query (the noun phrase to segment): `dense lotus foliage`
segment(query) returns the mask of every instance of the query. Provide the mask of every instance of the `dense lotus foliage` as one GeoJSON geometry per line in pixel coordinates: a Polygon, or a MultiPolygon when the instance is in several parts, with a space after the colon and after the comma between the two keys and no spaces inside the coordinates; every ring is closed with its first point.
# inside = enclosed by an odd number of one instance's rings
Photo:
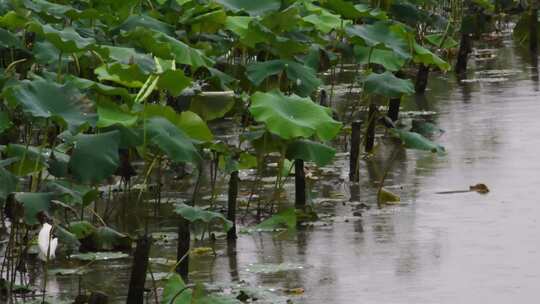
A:
{"type": "MultiPolygon", "coordinates": [[[[295,163],[302,164],[306,161],[322,167],[331,162],[336,152],[331,141],[349,134],[349,124],[354,120],[362,120],[367,153],[377,127],[391,129],[387,132],[406,147],[444,154],[444,148],[409,128],[398,128],[396,123],[401,97],[424,92],[429,73],[448,73],[461,41],[492,31],[501,12],[525,12],[516,25],[515,35],[523,44],[531,40],[529,13],[537,13],[534,7],[524,7],[516,1],[352,0],[115,0],[6,0],[0,2],[0,199],[4,207],[3,216],[11,223],[9,234],[26,233],[37,236],[38,232],[52,225],[51,239],[60,247],[49,253],[41,246],[50,243],[45,234],[39,233],[41,254],[44,260],[78,252],[129,251],[140,231],[118,232],[106,217],[106,211],[94,208],[114,188],[133,192],[133,205],[143,203],[150,195],[150,180],[161,177],[162,170],[182,170],[185,178],[196,185],[193,201],[176,205],[177,216],[191,223],[224,230],[236,229],[234,219],[214,209],[204,209],[197,205],[197,184],[208,169],[237,179],[239,169],[264,170],[272,157],[278,162],[276,192],[280,189],[295,163]],[[335,74],[345,65],[354,67],[355,79],[351,85],[361,90],[347,115],[339,115],[333,110],[335,74]],[[215,136],[212,126],[226,118],[238,125],[241,130],[230,143],[215,136]]],[[[162,303],[230,303],[223,299],[187,285],[179,275],[172,275],[162,294],[162,303]]],[[[12,236],[5,256],[18,256],[34,243],[32,237],[24,241],[12,236]]],[[[294,213],[283,211],[261,226],[283,225],[294,228],[297,219],[294,213]]],[[[1,271],[8,297],[12,299],[14,285],[5,283],[24,273],[9,266],[1,271]]]]}

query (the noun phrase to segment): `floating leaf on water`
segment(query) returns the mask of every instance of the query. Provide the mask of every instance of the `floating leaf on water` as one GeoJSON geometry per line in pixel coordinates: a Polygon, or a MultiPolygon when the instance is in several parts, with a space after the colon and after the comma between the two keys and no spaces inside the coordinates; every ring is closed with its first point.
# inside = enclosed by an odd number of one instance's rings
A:
{"type": "Polygon", "coordinates": [[[210,255],[214,253],[214,249],[210,247],[199,247],[191,249],[191,253],[194,255],[200,255],[198,256],[206,255],[210,255]]]}
{"type": "Polygon", "coordinates": [[[263,264],[250,264],[244,269],[248,272],[260,274],[269,274],[281,272],[294,271],[306,269],[304,265],[292,263],[288,263],[274,264],[265,263],[263,264]]]}
{"type": "Polygon", "coordinates": [[[400,198],[398,195],[391,192],[390,191],[383,188],[381,188],[379,193],[378,195],[378,199],[380,203],[385,204],[394,204],[399,203],[401,199],[400,198]]]}
{"type": "Polygon", "coordinates": [[[119,252],[92,252],[88,253],[84,253],[74,254],[70,255],[70,259],[74,259],[86,261],[100,261],[111,260],[127,258],[129,257],[129,255],[125,253],[119,252]]]}

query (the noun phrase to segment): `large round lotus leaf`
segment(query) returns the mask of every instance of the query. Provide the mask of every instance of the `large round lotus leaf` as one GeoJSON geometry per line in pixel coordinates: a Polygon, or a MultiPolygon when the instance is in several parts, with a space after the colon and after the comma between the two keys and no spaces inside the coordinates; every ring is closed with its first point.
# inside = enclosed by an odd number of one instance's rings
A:
{"type": "Polygon", "coordinates": [[[296,95],[286,96],[277,91],[266,93],[258,92],[251,96],[252,103],[249,109],[255,120],[266,124],[267,129],[272,133],[277,135],[285,139],[308,138],[314,135],[323,140],[329,140],[335,137],[340,130],[342,124],[331,118],[331,110],[316,104],[308,98],[302,98],[296,95]]]}
{"type": "Polygon", "coordinates": [[[9,129],[13,125],[9,118],[8,114],[5,112],[0,112],[0,134],[4,132],[5,130],[9,129]]]}
{"type": "Polygon", "coordinates": [[[73,234],[80,240],[90,236],[91,235],[96,231],[96,227],[89,222],[87,221],[74,221],[76,222],[71,222],[68,227],[69,232],[73,234]]]}
{"type": "Polygon", "coordinates": [[[18,180],[13,174],[4,168],[0,166],[0,202],[6,199],[8,195],[12,192],[16,190],[16,188],[18,180]]]}
{"type": "Polygon", "coordinates": [[[103,101],[98,103],[97,111],[99,118],[96,126],[99,128],[103,128],[115,125],[117,124],[126,127],[130,127],[134,125],[137,121],[138,117],[127,109],[111,101],[103,101]]]}
{"type": "Polygon", "coordinates": [[[364,81],[365,85],[365,89],[368,94],[375,94],[386,97],[391,98],[398,98],[404,95],[410,95],[415,93],[414,86],[410,80],[401,79],[397,77],[393,74],[389,72],[385,72],[381,74],[375,73],[371,73],[364,81]]]}
{"type": "Polygon", "coordinates": [[[26,80],[17,85],[8,88],[5,92],[5,96],[9,102],[22,105],[23,111],[34,117],[47,118],[54,118],[64,122],[72,129],[76,129],[86,123],[94,124],[95,119],[95,115],[84,113],[82,108],[86,106],[84,96],[76,89],[69,84],[63,85],[42,79],[38,79],[33,81],[26,80]]]}
{"type": "Polygon", "coordinates": [[[336,152],[333,148],[324,144],[308,140],[298,140],[291,143],[287,146],[286,157],[291,160],[300,159],[306,161],[310,161],[315,162],[319,166],[325,166],[331,162],[336,152]]]}
{"type": "Polygon", "coordinates": [[[48,188],[57,193],[64,195],[64,200],[66,203],[82,205],[87,205],[94,201],[99,195],[99,192],[91,187],[84,185],[79,185],[67,180],[62,180],[58,179],[50,182],[47,184],[48,188]]]}
{"type": "Polygon", "coordinates": [[[118,131],[113,131],[109,132],[96,134],[80,134],[75,137],[73,152],[69,164],[70,171],[79,182],[86,183],[95,184],[111,176],[116,170],[119,164],[119,159],[118,152],[120,139],[120,135],[118,131]]]}
{"type": "Polygon", "coordinates": [[[71,27],[67,27],[61,30],[57,29],[52,26],[48,24],[44,25],[36,22],[33,22],[28,25],[28,30],[34,32],[43,37],[54,45],[58,49],[65,53],[72,53],[81,51],[85,50],[89,48],[95,44],[95,40],[92,38],[87,38],[83,37],[71,27]]]}
{"type": "Polygon", "coordinates": [[[406,62],[403,58],[399,56],[394,52],[390,50],[373,48],[362,46],[354,46],[354,53],[358,64],[365,64],[372,63],[382,65],[386,70],[395,72],[400,70],[406,62]]]}
{"type": "Polygon", "coordinates": [[[149,29],[164,33],[168,35],[174,35],[174,27],[168,24],[151,17],[147,15],[133,15],[128,18],[119,26],[111,31],[115,35],[121,31],[128,31],[136,29],[138,27],[149,29]]]}
{"type": "Polygon", "coordinates": [[[188,288],[182,279],[178,274],[174,273],[168,280],[163,291],[162,299],[162,303],[173,304],[177,304],[192,303],[193,291],[192,289],[188,288]]]}
{"type": "Polygon", "coordinates": [[[184,132],[191,138],[202,141],[212,141],[213,136],[207,124],[203,121],[201,117],[195,113],[190,111],[186,111],[178,113],[172,108],[168,106],[164,106],[156,104],[147,104],[142,115],[147,118],[157,117],[161,117],[165,118],[175,125],[184,132]]]}
{"type": "Polygon", "coordinates": [[[244,11],[251,15],[263,15],[270,12],[279,10],[281,6],[281,0],[256,0],[258,1],[250,0],[214,0],[223,5],[225,8],[234,12],[244,11]]]}
{"type": "Polygon", "coordinates": [[[50,208],[51,201],[54,197],[54,193],[23,193],[16,193],[13,198],[18,202],[22,204],[24,209],[24,220],[26,224],[31,225],[35,225],[40,223],[37,217],[38,213],[43,212],[48,212],[50,208]]]}
{"type": "Polygon", "coordinates": [[[447,72],[450,68],[450,64],[435,54],[430,51],[429,49],[425,48],[417,43],[414,43],[414,51],[415,53],[413,58],[415,63],[421,63],[427,66],[432,65],[436,66],[440,69],[447,72]]]}
{"type": "Polygon", "coordinates": [[[316,75],[316,71],[309,67],[290,60],[271,60],[268,61],[252,64],[247,67],[246,71],[248,79],[256,85],[260,85],[267,77],[285,72],[288,78],[298,94],[302,96],[308,96],[321,85],[321,82],[316,75]]]}
{"type": "Polygon", "coordinates": [[[366,46],[373,47],[377,47],[381,46],[390,49],[403,58],[407,59],[411,57],[408,39],[402,27],[393,23],[380,21],[373,24],[354,25],[346,28],[346,32],[353,38],[359,38],[364,42],[366,46]]]}
{"type": "Polygon", "coordinates": [[[162,150],[172,161],[179,163],[187,162],[191,163],[198,164],[202,161],[202,159],[192,141],[186,134],[175,125],[165,118],[157,117],[146,120],[146,128],[148,137],[151,142],[162,150]]]}
{"type": "Polygon", "coordinates": [[[227,231],[233,226],[232,222],[226,219],[223,214],[206,210],[200,208],[187,205],[183,203],[180,203],[176,205],[174,212],[180,215],[185,219],[192,223],[195,222],[200,221],[207,224],[214,222],[217,222],[223,225],[224,230],[227,231]]]}
{"type": "Polygon", "coordinates": [[[23,3],[25,7],[37,13],[41,13],[61,19],[68,17],[73,20],[83,16],[88,16],[90,12],[84,12],[77,9],[71,5],[63,5],[42,0],[24,0],[23,3]]]}
{"type": "Polygon", "coordinates": [[[124,38],[132,43],[136,43],[139,46],[149,52],[163,59],[174,59],[177,64],[182,64],[189,65],[196,69],[200,67],[208,67],[213,65],[213,61],[209,58],[200,50],[193,48],[171,36],[152,30],[139,27],[123,35],[124,38]]]}
{"type": "Polygon", "coordinates": [[[4,29],[0,28],[0,42],[3,48],[14,48],[23,49],[23,47],[20,39],[14,34],[4,29]]]}
{"type": "Polygon", "coordinates": [[[199,116],[205,121],[209,121],[220,118],[224,116],[234,107],[235,101],[234,97],[234,92],[230,91],[226,91],[224,92],[203,92],[196,95],[192,97],[189,109],[190,111],[195,113],[199,116]]]}
{"type": "Polygon", "coordinates": [[[406,148],[418,150],[429,151],[433,153],[444,153],[446,148],[426,138],[420,134],[413,132],[397,129],[392,129],[391,131],[394,136],[400,138],[403,144],[406,148]]]}

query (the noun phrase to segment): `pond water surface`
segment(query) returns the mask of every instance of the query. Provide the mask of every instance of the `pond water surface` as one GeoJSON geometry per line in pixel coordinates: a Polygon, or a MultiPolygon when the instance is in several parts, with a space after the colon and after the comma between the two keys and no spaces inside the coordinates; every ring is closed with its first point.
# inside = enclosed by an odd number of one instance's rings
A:
{"type": "MultiPolygon", "coordinates": [[[[195,281],[209,283],[209,287],[228,293],[236,293],[239,287],[259,293],[259,303],[344,303],[532,303],[536,301],[540,279],[540,97],[537,67],[532,66],[528,55],[505,40],[503,46],[495,50],[496,59],[474,63],[465,83],[458,83],[453,74],[432,76],[426,97],[407,100],[403,110],[436,112],[432,119],[445,132],[434,140],[446,147],[446,155],[399,150],[384,186],[401,196],[401,205],[376,208],[377,185],[386,166],[392,146],[379,149],[372,158],[361,162],[361,181],[357,185],[348,183],[348,154],[340,154],[332,166],[315,171],[323,175],[313,183],[310,195],[318,211],[328,219],[293,233],[263,233],[241,234],[234,249],[218,238],[216,245],[218,256],[193,257],[191,279],[195,281]],[[440,191],[465,189],[476,183],[486,183],[491,191],[486,196],[475,193],[435,194],[440,191]],[[372,207],[360,216],[353,216],[360,202],[372,207]],[[297,296],[286,291],[302,287],[305,291],[297,296]]],[[[110,295],[113,303],[124,303],[129,277],[130,259],[106,262],[96,262],[90,267],[92,271],[79,279],[72,276],[52,278],[49,287],[51,293],[74,296],[79,288],[104,291],[110,295]]],[[[173,239],[169,244],[153,246],[152,256],[174,259],[176,245],[173,239]]],[[[153,270],[157,272],[168,269],[153,263],[153,270]]]]}

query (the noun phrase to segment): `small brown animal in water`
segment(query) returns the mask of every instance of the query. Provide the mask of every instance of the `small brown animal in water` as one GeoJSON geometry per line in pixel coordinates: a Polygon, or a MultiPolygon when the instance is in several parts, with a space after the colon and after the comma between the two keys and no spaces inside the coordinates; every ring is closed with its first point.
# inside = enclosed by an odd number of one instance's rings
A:
{"type": "Polygon", "coordinates": [[[457,193],[476,192],[481,194],[485,194],[489,193],[489,189],[486,184],[480,183],[475,185],[469,186],[469,190],[462,190],[448,191],[438,192],[435,194],[452,194],[457,193]]]}

